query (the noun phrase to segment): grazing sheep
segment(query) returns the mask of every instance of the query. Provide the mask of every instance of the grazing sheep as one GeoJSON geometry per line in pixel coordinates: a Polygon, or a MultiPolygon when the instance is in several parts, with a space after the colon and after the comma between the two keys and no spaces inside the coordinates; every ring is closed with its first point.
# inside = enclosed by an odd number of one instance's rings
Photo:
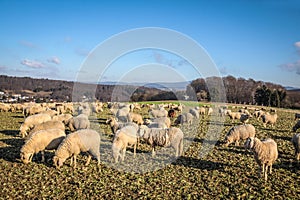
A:
{"type": "Polygon", "coordinates": [[[54,116],[53,115],[52,120],[60,121],[64,123],[66,125],[69,120],[73,117],[71,114],[62,114],[58,115],[54,116]]]}
{"type": "Polygon", "coordinates": [[[246,124],[249,120],[250,116],[247,114],[241,114],[240,121],[244,124],[246,124]]]}
{"type": "Polygon", "coordinates": [[[278,117],[276,113],[273,115],[269,114],[265,113],[267,114],[262,115],[263,126],[266,127],[267,124],[271,124],[272,128],[273,126],[276,122],[278,117]]]}
{"type": "Polygon", "coordinates": [[[149,113],[149,115],[153,118],[167,117],[168,116],[168,112],[163,108],[162,108],[158,110],[151,110],[150,108],[149,113]]]}
{"type": "Polygon", "coordinates": [[[209,106],[207,113],[207,115],[212,115],[213,111],[214,110],[210,107],[209,106]]]}
{"type": "Polygon", "coordinates": [[[47,130],[41,130],[36,132],[30,136],[30,137],[22,147],[20,151],[20,156],[23,163],[26,164],[32,161],[32,158],[34,154],[39,152],[42,151],[42,162],[44,162],[44,150],[52,150],[57,148],[66,135],[64,131],[59,129],[49,129],[47,130]]]}
{"type": "Polygon", "coordinates": [[[49,121],[51,120],[51,116],[47,114],[35,114],[37,115],[32,115],[27,117],[24,122],[20,127],[20,134],[22,137],[23,138],[26,136],[28,131],[36,125],[44,122],[49,121]]]}
{"type": "Polygon", "coordinates": [[[292,139],[291,141],[295,149],[295,156],[296,160],[299,160],[300,158],[300,133],[296,134],[295,134],[292,139]]]}
{"type": "Polygon", "coordinates": [[[124,127],[128,125],[135,125],[133,126],[138,125],[132,122],[124,123],[116,121],[118,120],[114,117],[109,117],[111,118],[107,119],[106,124],[109,124],[111,129],[114,136],[116,135],[117,130],[119,130],[124,127]]]}
{"type": "Polygon", "coordinates": [[[182,124],[186,123],[191,125],[194,117],[191,113],[182,113],[184,114],[180,114],[177,118],[174,123],[175,125],[182,124]]]}
{"type": "Polygon", "coordinates": [[[142,125],[144,122],[143,117],[139,114],[131,112],[128,114],[129,122],[134,122],[138,124],[138,125],[142,125]]]}
{"type": "Polygon", "coordinates": [[[189,114],[190,112],[197,120],[199,117],[199,113],[195,108],[194,110],[193,108],[189,110],[189,114]]]}
{"type": "Polygon", "coordinates": [[[183,153],[183,133],[180,128],[172,127],[167,129],[153,128],[149,128],[146,126],[142,125],[139,130],[139,136],[143,138],[148,144],[152,146],[152,156],[155,156],[155,148],[156,146],[167,147],[173,147],[175,150],[175,156],[178,157],[182,155],[183,153]]]}
{"type": "Polygon", "coordinates": [[[295,113],[295,117],[294,120],[300,119],[300,113],[295,113]]]}
{"type": "Polygon", "coordinates": [[[144,124],[148,126],[150,128],[170,128],[171,124],[171,120],[167,117],[162,117],[160,118],[156,118],[151,121],[152,120],[146,119],[144,123],[144,124]]]}
{"type": "Polygon", "coordinates": [[[295,133],[300,127],[300,119],[294,126],[292,129],[295,133]]]}
{"type": "Polygon", "coordinates": [[[241,117],[241,113],[237,112],[228,112],[228,116],[229,116],[231,120],[232,118],[232,123],[233,123],[235,119],[240,119],[241,117]]]}
{"type": "Polygon", "coordinates": [[[272,171],[272,166],[278,157],[278,153],[277,144],[274,140],[269,138],[265,140],[261,141],[257,138],[253,137],[249,137],[246,141],[245,143],[245,147],[246,149],[250,149],[254,153],[254,157],[256,161],[260,167],[260,171],[264,176],[266,182],[267,180],[267,176],[268,166],[271,175],[272,171]]]}
{"type": "Polygon", "coordinates": [[[83,114],[81,114],[75,117],[70,118],[66,124],[67,128],[68,126],[71,132],[72,130],[72,132],[76,130],[83,129],[89,129],[90,127],[90,123],[87,115],[83,114]]]}
{"type": "Polygon", "coordinates": [[[27,117],[31,115],[34,115],[39,113],[45,110],[45,108],[44,108],[39,105],[30,105],[32,106],[25,107],[23,111],[24,116],[27,117]]]}
{"type": "Polygon", "coordinates": [[[53,162],[57,169],[59,169],[68,158],[71,157],[71,166],[74,162],[73,168],[75,169],[77,164],[76,159],[77,155],[81,152],[88,152],[88,157],[87,161],[85,165],[87,166],[90,162],[92,156],[96,158],[98,162],[98,165],[100,165],[100,133],[94,130],[90,129],[82,129],[84,130],[79,130],[68,135],[66,137],[61,143],[55,152],[55,156],[53,158],[53,162]]]}
{"type": "Polygon", "coordinates": [[[232,127],[228,132],[225,138],[225,146],[227,146],[232,143],[235,142],[235,145],[238,146],[239,144],[239,140],[244,140],[248,138],[249,137],[254,137],[255,135],[255,128],[253,125],[249,124],[244,124],[246,125],[240,125],[232,127]]]}
{"type": "Polygon", "coordinates": [[[31,137],[31,135],[38,131],[42,130],[53,129],[59,129],[65,131],[65,126],[62,122],[54,120],[50,120],[52,121],[47,121],[36,125],[30,130],[28,134],[25,138],[25,142],[26,141],[31,137]]]}
{"type": "Polygon", "coordinates": [[[58,114],[57,111],[53,110],[45,110],[47,111],[43,111],[38,114],[47,114],[51,116],[52,117],[58,114]]]}
{"type": "Polygon", "coordinates": [[[122,162],[123,162],[125,157],[126,149],[128,145],[132,146],[133,144],[134,152],[134,158],[136,155],[136,147],[138,143],[138,137],[137,133],[138,129],[139,129],[137,125],[128,125],[118,130],[113,141],[112,148],[113,157],[116,164],[118,161],[119,157],[120,157],[122,162]]]}

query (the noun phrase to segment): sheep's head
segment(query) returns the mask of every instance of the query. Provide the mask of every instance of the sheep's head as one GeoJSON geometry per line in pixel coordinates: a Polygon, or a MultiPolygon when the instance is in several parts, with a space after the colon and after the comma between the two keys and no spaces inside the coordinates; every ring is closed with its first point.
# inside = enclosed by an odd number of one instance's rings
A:
{"type": "Polygon", "coordinates": [[[33,153],[27,153],[21,152],[20,155],[21,160],[24,164],[28,164],[32,159],[33,153]]]}
{"type": "Polygon", "coordinates": [[[23,138],[27,135],[28,127],[24,124],[23,123],[20,127],[20,134],[22,137],[23,138]]]}
{"type": "Polygon", "coordinates": [[[59,169],[60,169],[60,168],[63,164],[66,159],[61,158],[57,156],[54,156],[53,158],[53,162],[56,168],[59,169]]]}
{"type": "Polygon", "coordinates": [[[254,145],[254,137],[250,137],[248,138],[247,139],[245,143],[244,142],[244,147],[247,149],[252,149],[254,145]]]}

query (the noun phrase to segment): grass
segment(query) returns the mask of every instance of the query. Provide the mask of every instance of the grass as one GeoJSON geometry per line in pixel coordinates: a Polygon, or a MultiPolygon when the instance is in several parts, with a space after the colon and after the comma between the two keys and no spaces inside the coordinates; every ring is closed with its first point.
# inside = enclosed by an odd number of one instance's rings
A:
{"type": "MultiPolygon", "coordinates": [[[[261,122],[254,119],[250,121],[256,128],[259,139],[271,137],[278,143],[279,157],[274,166],[273,174],[269,175],[267,183],[257,175],[258,167],[254,160],[253,155],[241,146],[234,146],[224,147],[219,145],[219,141],[223,140],[229,128],[240,123],[236,121],[233,125],[227,117],[223,124],[218,122],[222,120],[217,117],[210,118],[206,117],[194,122],[193,126],[183,126],[182,129],[185,135],[184,146],[184,155],[175,161],[172,156],[174,152],[172,149],[158,149],[157,157],[153,158],[148,154],[151,150],[149,146],[143,143],[138,147],[137,158],[133,158],[133,151],[130,147],[127,151],[124,163],[115,164],[111,163],[111,142],[112,138],[111,131],[105,121],[110,114],[106,108],[103,113],[91,117],[92,127],[102,133],[101,144],[101,166],[98,168],[94,159],[88,167],[84,166],[86,154],[79,155],[77,170],[72,169],[69,165],[69,159],[60,170],[56,170],[53,166],[52,160],[53,152],[46,152],[46,162],[41,164],[39,155],[34,158],[32,163],[25,165],[19,161],[19,151],[24,142],[18,135],[18,129],[24,120],[21,113],[0,113],[0,176],[1,184],[0,199],[105,199],[180,199],[196,199],[200,198],[207,199],[217,198],[232,199],[299,199],[300,195],[299,188],[300,178],[300,164],[294,161],[294,150],[290,140],[293,134],[291,128],[294,123],[292,113],[282,110],[278,110],[279,120],[274,128],[270,127],[264,128],[261,122]],[[206,154],[203,146],[212,148],[206,154]],[[212,137],[218,130],[221,130],[220,135],[216,135],[216,138],[212,137]]],[[[138,111],[145,116],[147,110],[138,111]]]]}

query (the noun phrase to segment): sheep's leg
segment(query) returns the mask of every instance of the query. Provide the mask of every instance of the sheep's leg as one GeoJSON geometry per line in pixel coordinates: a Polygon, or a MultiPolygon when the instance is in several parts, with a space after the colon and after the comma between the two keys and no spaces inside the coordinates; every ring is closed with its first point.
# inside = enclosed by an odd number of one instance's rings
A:
{"type": "Polygon", "coordinates": [[[32,162],[33,155],[32,153],[29,157],[29,162],[32,162]]]}
{"type": "Polygon", "coordinates": [[[121,156],[122,162],[124,162],[126,150],[126,148],[123,148],[122,151],[122,155],[121,156]]]}
{"type": "Polygon", "coordinates": [[[74,166],[72,167],[75,169],[77,164],[76,157],[76,155],[73,155],[74,166]]]}
{"type": "Polygon", "coordinates": [[[92,156],[89,154],[87,159],[87,163],[86,161],[85,166],[89,165],[90,161],[92,156]]]}
{"type": "Polygon", "coordinates": [[[239,146],[239,142],[238,140],[235,142],[235,146],[239,146]]]}
{"type": "Polygon", "coordinates": [[[267,181],[267,177],[268,165],[265,165],[265,169],[264,174],[265,181],[267,181]]]}
{"type": "Polygon", "coordinates": [[[270,174],[272,174],[272,165],[270,165],[269,168],[270,174]]]}
{"type": "Polygon", "coordinates": [[[156,154],[155,151],[155,147],[153,145],[152,150],[152,156],[153,158],[156,154]]]}
{"type": "Polygon", "coordinates": [[[41,162],[45,162],[44,151],[41,151],[42,158],[41,162]]]}
{"type": "Polygon", "coordinates": [[[136,156],[136,146],[138,145],[134,144],[134,159],[136,156]]]}

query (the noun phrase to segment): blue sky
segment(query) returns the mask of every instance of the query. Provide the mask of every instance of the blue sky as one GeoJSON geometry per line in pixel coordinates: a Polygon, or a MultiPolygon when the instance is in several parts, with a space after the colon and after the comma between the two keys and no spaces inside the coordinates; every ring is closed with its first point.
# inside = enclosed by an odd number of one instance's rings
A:
{"type": "MultiPolygon", "coordinates": [[[[132,29],[147,27],[159,27],[174,30],[191,38],[203,47],[217,66],[222,76],[230,75],[258,80],[268,81],[288,86],[300,87],[300,1],[294,1],[189,1],[164,0],[134,1],[82,1],[30,0],[24,1],[0,0],[0,74],[44,78],[68,80],[76,80],[78,74],[89,53],[105,40],[118,33],[132,29]]],[[[154,68],[161,65],[169,66],[171,70],[182,76],[187,80],[198,78],[199,74],[195,72],[192,66],[187,63],[182,65],[182,58],[164,51],[147,49],[139,52],[134,52],[124,55],[114,62],[110,66],[103,76],[102,81],[119,81],[131,71],[137,76],[131,80],[137,82],[152,77],[151,81],[155,81],[156,76],[142,70],[136,70],[139,66],[152,68],[149,63],[158,63],[154,68]]],[[[165,80],[172,81],[166,72],[166,76],[157,76],[157,81],[165,80]]]]}

